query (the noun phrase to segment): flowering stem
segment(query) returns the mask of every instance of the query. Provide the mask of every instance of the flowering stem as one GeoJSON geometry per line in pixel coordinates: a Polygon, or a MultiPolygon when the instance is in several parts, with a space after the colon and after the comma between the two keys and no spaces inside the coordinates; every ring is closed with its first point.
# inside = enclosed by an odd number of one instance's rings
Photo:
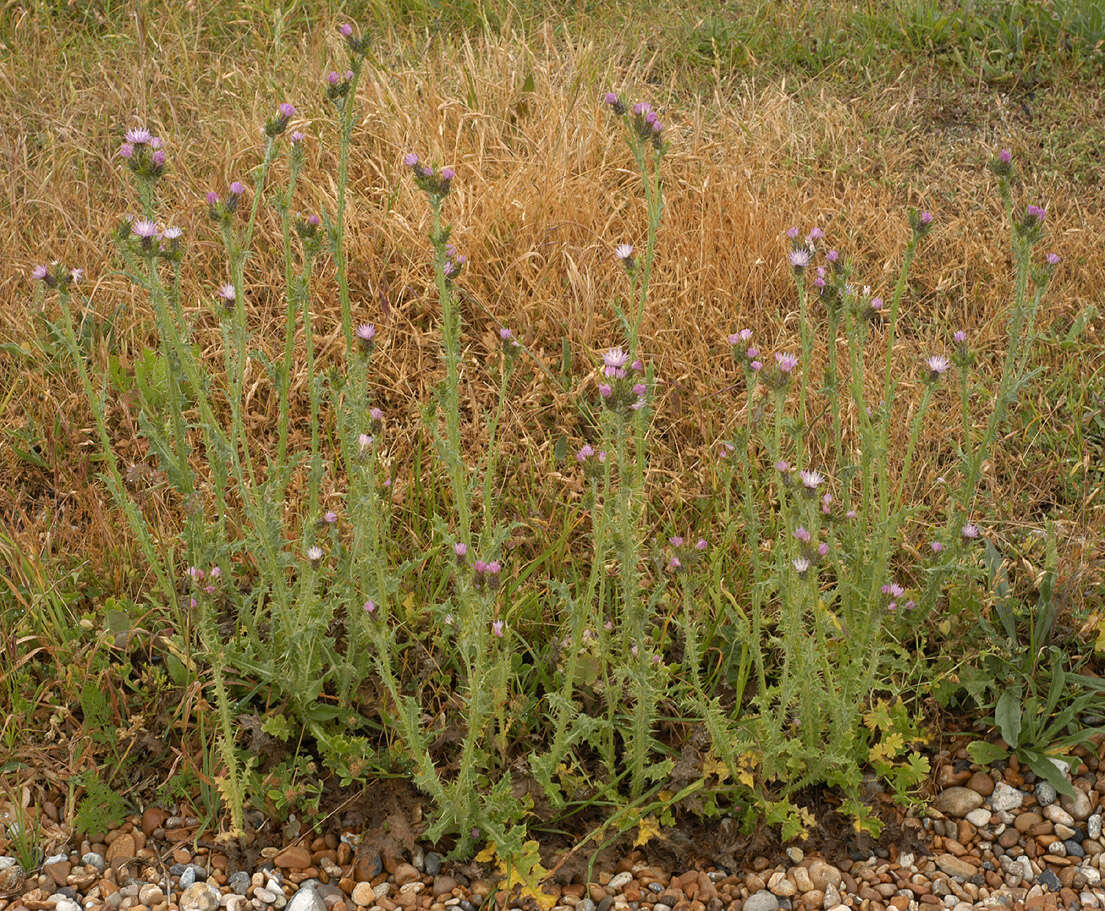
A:
{"type": "Polygon", "coordinates": [[[798,416],[798,464],[806,465],[806,450],[808,430],[807,423],[807,399],[809,382],[810,362],[812,354],[812,334],[809,323],[807,287],[803,275],[799,272],[796,277],[798,288],[800,321],[799,325],[800,341],[802,354],[798,416]]]}
{"type": "Polygon", "coordinates": [[[286,317],[283,361],[280,372],[280,409],[278,451],[275,465],[278,470],[284,470],[286,459],[290,410],[290,381],[294,351],[295,333],[300,294],[307,295],[307,283],[297,284],[292,260],[290,204],[295,191],[300,165],[300,156],[293,153],[288,186],[281,202],[281,230],[284,264],[286,317]]]}

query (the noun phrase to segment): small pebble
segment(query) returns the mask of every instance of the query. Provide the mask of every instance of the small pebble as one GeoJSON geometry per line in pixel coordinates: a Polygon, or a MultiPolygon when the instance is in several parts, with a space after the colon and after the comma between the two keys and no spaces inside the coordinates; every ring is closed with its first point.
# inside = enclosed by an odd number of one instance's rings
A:
{"type": "Polygon", "coordinates": [[[1057,792],[1053,785],[1045,780],[1042,780],[1035,785],[1034,793],[1037,801],[1040,807],[1045,807],[1055,802],[1057,798],[1057,792]]]}
{"type": "Polygon", "coordinates": [[[1045,869],[1036,879],[1037,883],[1042,886],[1053,892],[1058,891],[1062,888],[1061,883],[1057,875],[1051,869],[1045,869]]]}

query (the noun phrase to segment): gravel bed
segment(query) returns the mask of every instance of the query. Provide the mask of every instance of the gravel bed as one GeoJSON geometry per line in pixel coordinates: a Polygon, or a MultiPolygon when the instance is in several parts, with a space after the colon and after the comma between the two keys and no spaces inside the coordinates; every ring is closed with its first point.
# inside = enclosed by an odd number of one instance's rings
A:
{"type": "MultiPolygon", "coordinates": [[[[774,861],[762,856],[748,859],[744,869],[732,870],[706,864],[699,869],[673,872],[650,867],[635,851],[591,882],[547,886],[556,901],[553,911],[929,911],[933,909],[1105,909],[1105,840],[1102,835],[1102,814],[1105,809],[1105,748],[1101,759],[1088,756],[1073,777],[1076,797],[1063,796],[1012,761],[1003,772],[979,770],[964,759],[944,762],[936,771],[939,791],[930,805],[905,819],[925,847],[906,853],[891,845],[872,854],[825,858],[792,845],[774,861]]],[[[39,870],[26,874],[12,857],[0,856],[0,911],[431,911],[476,911],[478,907],[533,908],[532,901],[502,892],[493,876],[474,879],[445,867],[436,853],[419,850],[406,859],[360,850],[358,833],[336,832],[263,850],[255,870],[232,869],[227,855],[212,847],[190,848],[199,821],[151,807],[96,843],[83,842],[48,858],[39,870]]]]}

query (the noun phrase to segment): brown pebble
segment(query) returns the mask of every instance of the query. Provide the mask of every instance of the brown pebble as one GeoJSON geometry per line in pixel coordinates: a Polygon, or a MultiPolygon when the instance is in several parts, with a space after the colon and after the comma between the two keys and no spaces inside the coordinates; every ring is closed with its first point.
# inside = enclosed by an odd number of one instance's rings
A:
{"type": "Polygon", "coordinates": [[[401,863],[395,869],[393,876],[396,883],[400,887],[408,883],[420,879],[421,875],[415,867],[407,863],[401,863]]]}
{"type": "Polygon", "coordinates": [[[302,845],[291,845],[278,852],[273,858],[273,863],[282,868],[292,870],[303,870],[311,866],[312,859],[310,851],[302,845]]]}
{"type": "Polygon", "coordinates": [[[989,796],[993,793],[995,786],[993,779],[988,775],[980,771],[971,775],[967,782],[966,786],[985,797],[989,796]]]}
{"type": "Polygon", "coordinates": [[[1023,833],[1042,822],[1043,818],[1039,814],[1032,812],[1025,812],[1018,815],[1014,822],[1014,826],[1017,831],[1023,833]]]}
{"type": "Polygon", "coordinates": [[[106,852],[105,859],[108,864],[113,865],[129,860],[135,857],[137,849],[134,837],[131,833],[121,833],[111,841],[106,852]]]}

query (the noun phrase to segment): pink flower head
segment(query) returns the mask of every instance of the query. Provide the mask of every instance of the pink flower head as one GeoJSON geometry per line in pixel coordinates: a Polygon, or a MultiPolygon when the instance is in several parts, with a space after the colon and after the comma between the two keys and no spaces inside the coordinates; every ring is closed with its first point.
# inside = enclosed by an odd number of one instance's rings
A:
{"type": "Polygon", "coordinates": [[[132,159],[134,152],[134,148],[133,144],[124,142],[120,147],[118,155],[125,159],[132,159]]]}
{"type": "Polygon", "coordinates": [[[164,166],[166,159],[166,155],[163,149],[157,149],[152,153],[151,158],[152,164],[159,168],[164,166]]]}
{"type": "Polygon", "coordinates": [[[607,92],[604,96],[604,102],[609,105],[614,106],[618,101],[618,97],[615,93],[611,92],[607,92]]]}
{"type": "Polygon", "coordinates": [[[1028,205],[1026,212],[1027,217],[1041,223],[1045,220],[1046,214],[1044,209],[1035,205],[1028,205]]]}
{"type": "Polygon", "coordinates": [[[805,470],[800,473],[800,478],[803,485],[808,491],[813,491],[824,482],[825,477],[815,470],[805,470]]]}
{"type": "Polygon", "coordinates": [[[344,37],[348,38],[353,35],[353,26],[349,23],[343,23],[338,26],[339,33],[344,37]]]}
{"type": "Polygon", "coordinates": [[[1051,252],[1046,255],[1045,260],[1048,266],[1055,267],[1060,263],[1061,259],[1059,255],[1053,252],[1051,252]]]}
{"type": "Polygon", "coordinates": [[[759,360],[752,360],[749,365],[750,369],[754,372],[758,372],[762,369],[763,363],[759,360]]]}
{"type": "Polygon", "coordinates": [[[638,102],[632,107],[632,112],[636,115],[646,114],[650,110],[650,106],[646,103],[642,102],[638,102]]]}
{"type": "Polygon", "coordinates": [[[492,622],[491,627],[492,634],[497,638],[503,638],[504,634],[504,620],[496,620],[492,622]]]}
{"type": "Polygon", "coordinates": [[[473,566],[474,571],[478,574],[483,574],[487,572],[487,568],[488,564],[481,560],[475,560],[473,566]]]}
{"type": "Polygon", "coordinates": [[[376,611],[376,604],[371,600],[366,600],[363,606],[364,613],[371,615],[376,611]]]}
{"type": "Polygon", "coordinates": [[[31,272],[31,279],[38,281],[45,281],[49,272],[45,265],[36,265],[31,272]]]}
{"type": "Polygon", "coordinates": [[[942,552],[944,548],[942,543],[938,541],[934,541],[930,543],[930,548],[933,553],[938,554],[942,552]]]}
{"type": "Polygon", "coordinates": [[[405,155],[403,159],[404,166],[413,167],[417,165],[419,160],[417,154],[410,152],[405,155]]]}
{"type": "Polygon", "coordinates": [[[171,241],[180,239],[182,235],[182,229],[176,226],[171,226],[164,229],[162,233],[163,238],[171,241]]]}
{"type": "Polygon", "coordinates": [[[217,193],[213,191],[209,191],[206,195],[206,200],[209,206],[216,206],[219,202],[219,197],[217,193]]]}
{"type": "Polygon", "coordinates": [[[780,459],[775,463],[775,467],[777,471],[784,474],[789,471],[789,464],[784,460],[780,459]]]}
{"type": "Polygon", "coordinates": [[[372,407],[369,412],[369,416],[372,421],[379,422],[384,419],[384,412],[378,407],[372,407]]]}
{"type": "Polygon", "coordinates": [[[141,219],[134,222],[132,226],[132,231],[136,236],[145,240],[155,238],[158,233],[156,225],[154,222],[145,219],[141,219]]]}
{"type": "Polygon", "coordinates": [[[732,346],[735,346],[741,342],[741,339],[738,333],[733,333],[728,336],[727,342],[732,346]]]}
{"type": "Polygon", "coordinates": [[[682,547],[684,543],[684,537],[676,535],[670,538],[669,541],[670,544],[675,547],[682,547]]]}
{"type": "Polygon", "coordinates": [[[373,438],[370,434],[362,433],[358,437],[358,441],[360,452],[362,455],[366,454],[373,444],[373,438]]]}
{"type": "Polygon", "coordinates": [[[326,511],[323,516],[323,521],[328,524],[333,524],[337,522],[338,517],[335,511],[326,511]]]}
{"type": "Polygon", "coordinates": [[[230,302],[234,301],[236,298],[236,290],[233,284],[226,283],[220,286],[218,293],[225,301],[230,302]]]}
{"type": "Polygon", "coordinates": [[[930,377],[934,379],[939,377],[948,370],[950,366],[950,362],[948,358],[942,355],[934,355],[927,358],[925,362],[930,373],[930,377]]]}
{"type": "Polygon", "coordinates": [[[643,373],[644,369],[643,362],[639,359],[635,359],[630,366],[630,369],[638,373],[643,373]]]}
{"type": "Polygon", "coordinates": [[[327,75],[326,79],[328,83],[332,86],[337,86],[341,80],[340,75],[335,71],[330,71],[327,75]]]}
{"type": "Polygon", "coordinates": [[[624,369],[629,359],[629,354],[620,348],[610,348],[603,356],[604,366],[609,370],[619,370],[624,369]]]}
{"type": "Polygon", "coordinates": [[[963,526],[961,530],[962,536],[966,539],[974,540],[978,538],[980,533],[978,527],[972,523],[968,523],[963,526]]]}
{"type": "Polygon", "coordinates": [[[810,568],[810,561],[804,557],[798,557],[791,562],[799,576],[804,576],[810,568]]]}
{"type": "Polygon", "coordinates": [[[235,196],[241,196],[245,191],[245,186],[239,181],[235,181],[230,184],[228,189],[231,194],[235,196]]]}
{"type": "Polygon", "coordinates": [[[755,360],[758,356],[759,352],[758,348],[754,347],[749,347],[745,353],[747,358],[751,360],[755,360]]]}
{"type": "Polygon", "coordinates": [[[839,253],[834,249],[830,249],[825,255],[826,260],[834,264],[839,261],[839,253]]]}
{"type": "Polygon", "coordinates": [[[930,225],[933,219],[933,215],[929,212],[925,211],[920,214],[919,220],[921,224],[926,227],[930,225]]]}
{"type": "Polygon", "coordinates": [[[455,176],[455,172],[453,168],[449,167],[446,167],[441,170],[440,175],[442,179],[448,181],[452,180],[455,176]]]}
{"type": "Polygon", "coordinates": [[[794,536],[800,541],[808,544],[811,540],[811,533],[803,527],[799,527],[794,532],[794,536]]]}
{"type": "Polygon", "coordinates": [[[307,223],[312,227],[317,227],[321,224],[321,220],[319,215],[313,213],[307,217],[307,223]]]}
{"type": "Polygon", "coordinates": [[[308,548],[306,552],[306,555],[313,564],[317,564],[323,557],[323,551],[319,546],[315,545],[308,548]]]}
{"type": "Polygon", "coordinates": [[[205,575],[203,570],[195,566],[189,566],[186,571],[189,578],[195,581],[201,581],[204,579],[205,575]]]}
{"type": "Polygon", "coordinates": [[[604,399],[609,399],[613,393],[612,387],[606,383],[601,383],[598,388],[600,396],[604,399]]]}
{"type": "Polygon", "coordinates": [[[819,227],[815,226],[809,233],[807,240],[812,242],[824,238],[824,231],[819,227]]]}
{"type": "Polygon", "coordinates": [[[1000,149],[999,158],[1003,164],[1007,164],[1011,163],[1011,150],[1007,148],[1000,149]]]}
{"type": "Polygon", "coordinates": [[[576,455],[577,461],[581,463],[585,461],[593,455],[595,451],[590,444],[584,444],[579,450],[576,455]]]}
{"type": "Polygon", "coordinates": [[[216,579],[221,578],[222,574],[222,570],[217,566],[213,566],[209,572],[209,576],[216,579]]]}
{"type": "Polygon", "coordinates": [[[966,335],[965,331],[961,330],[957,330],[953,336],[953,341],[959,344],[964,344],[966,341],[966,335]]]}
{"type": "Polygon", "coordinates": [[[506,327],[501,327],[499,330],[499,336],[501,340],[505,342],[510,341],[513,337],[512,331],[506,327]]]}
{"type": "Polygon", "coordinates": [[[463,542],[456,542],[454,545],[454,552],[457,557],[463,559],[466,555],[468,550],[467,545],[463,542]]]}
{"type": "Polygon", "coordinates": [[[846,512],[845,517],[848,519],[853,519],[857,518],[857,514],[856,510],[852,509],[846,512]]]}
{"type": "Polygon", "coordinates": [[[821,542],[817,548],[817,552],[819,556],[824,557],[828,554],[829,550],[829,545],[825,542],[821,542]]]}
{"type": "Polygon", "coordinates": [[[498,575],[501,571],[501,562],[494,560],[487,563],[487,572],[492,575],[498,575]]]}
{"type": "Polygon", "coordinates": [[[152,137],[149,129],[137,128],[128,130],[125,135],[126,142],[135,145],[143,145],[149,143],[152,137]]]}
{"type": "Polygon", "coordinates": [[[776,352],[775,357],[779,370],[784,373],[789,374],[798,364],[798,358],[792,354],[786,353],[780,353],[776,352]]]}
{"type": "Polygon", "coordinates": [[[634,395],[640,397],[645,396],[647,392],[647,386],[643,383],[638,383],[633,386],[632,390],[634,395]]]}
{"type": "Polygon", "coordinates": [[[371,342],[374,338],[376,334],[376,330],[373,324],[366,324],[360,324],[356,330],[356,337],[363,342],[371,342]]]}
{"type": "Polygon", "coordinates": [[[799,230],[797,226],[791,226],[786,232],[786,236],[792,240],[796,240],[799,234],[799,230]]]}
{"type": "Polygon", "coordinates": [[[672,571],[679,570],[682,566],[681,562],[679,558],[675,556],[670,558],[668,565],[668,569],[672,571]]]}
{"type": "Polygon", "coordinates": [[[696,541],[695,546],[695,550],[701,552],[705,551],[708,547],[708,544],[705,538],[701,538],[696,541]]]}
{"type": "Polygon", "coordinates": [[[296,110],[294,106],[287,102],[279,104],[278,111],[281,116],[286,118],[290,118],[296,114],[296,110]]]}
{"type": "Polygon", "coordinates": [[[305,134],[300,131],[293,131],[289,136],[289,141],[293,144],[298,144],[302,142],[305,138],[305,134]]]}
{"type": "Polygon", "coordinates": [[[347,81],[352,80],[354,75],[352,70],[347,70],[344,75],[344,79],[347,81]]]}
{"type": "Polygon", "coordinates": [[[600,450],[596,456],[597,460],[601,463],[605,463],[607,458],[607,452],[604,450],[600,450]]]}
{"type": "Polygon", "coordinates": [[[803,247],[792,248],[788,253],[788,259],[792,267],[796,270],[802,270],[809,266],[810,260],[810,254],[808,249],[803,247]]]}
{"type": "Polygon", "coordinates": [[[631,260],[634,250],[633,246],[627,243],[623,243],[616,246],[614,252],[616,258],[623,261],[631,260]]]}
{"type": "Polygon", "coordinates": [[[871,300],[870,305],[871,309],[876,312],[880,311],[883,307],[884,303],[881,297],[876,297],[871,300]]]}

